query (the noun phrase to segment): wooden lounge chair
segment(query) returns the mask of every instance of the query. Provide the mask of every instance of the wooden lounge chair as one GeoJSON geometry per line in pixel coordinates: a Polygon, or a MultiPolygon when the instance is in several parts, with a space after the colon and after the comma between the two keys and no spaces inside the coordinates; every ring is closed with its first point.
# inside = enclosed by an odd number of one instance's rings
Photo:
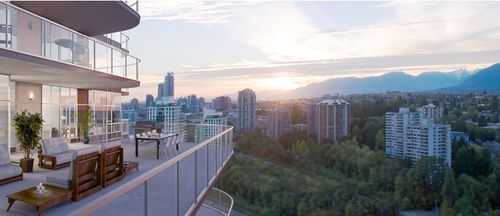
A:
{"type": "Polygon", "coordinates": [[[9,152],[7,144],[0,144],[0,185],[4,185],[13,182],[18,181],[23,179],[23,173],[21,167],[17,165],[12,164],[10,160],[9,152]]]}
{"type": "Polygon", "coordinates": [[[107,187],[123,179],[125,175],[123,160],[123,149],[121,145],[121,141],[115,141],[109,143],[101,144],[101,166],[102,186],[107,187]]]}
{"type": "Polygon", "coordinates": [[[73,154],[70,150],[66,139],[62,137],[54,137],[56,138],[42,139],[41,148],[42,152],[39,156],[39,167],[41,168],[54,169],[52,170],[58,169],[69,166],[71,161],[73,158],[73,154]]]}
{"type": "Polygon", "coordinates": [[[98,146],[94,146],[72,151],[75,159],[71,161],[71,166],[67,168],[51,172],[46,175],[46,183],[72,190],[72,201],[79,201],[97,192],[102,189],[101,182],[101,160],[98,146]]]}

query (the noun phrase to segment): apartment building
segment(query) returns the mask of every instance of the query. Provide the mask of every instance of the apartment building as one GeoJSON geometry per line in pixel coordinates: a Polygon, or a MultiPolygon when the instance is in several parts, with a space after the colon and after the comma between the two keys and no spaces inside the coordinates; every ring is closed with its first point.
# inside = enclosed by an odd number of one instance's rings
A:
{"type": "Polygon", "coordinates": [[[348,104],[345,100],[339,99],[325,99],[316,105],[316,121],[317,126],[316,128],[318,144],[319,143],[326,139],[333,141],[335,141],[348,135],[348,104]]]}
{"type": "Polygon", "coordinates": [[[444,114],[444,110],[443,107],[437,106],[431,103],[417,108],[417,112],[421,112],[423,114],[423,118],[437,123],[437,121],[438,123],[444,114]]]}
{"type": "Polygon", "coordinates": [[[231,104],[231,98],[228,96],[221,96],[217,97],[212,100],[213,108],[214,109],[217,111],[223,112],[227,112],[232,109],[231,104]]]}
{"type": "Polygon", "coordinates": [[[309,104],[306,106],[307,116],[307,134],[310,135],[316,133],[316,125],[317,127],[316,120],[317,120],[316,115],[316,104],[309,104]]]}
{"type": "Polygon", "coordinates": [[[12,119],[15,113],[25,109],[32,113],[41,113],[45,121],[43,129],[43,138],[63,136],[76,143],[81,138],[78,127],[78,113],[92,108],[96,128],[91,129],[91,140],[96,141],[111,138],[120,138],[122,125],[127,123],[121,117],[121,96],[129,94],[124,90],[140,86],[138,73],[140,60],[131,55],[128,50],[129,37],[120,32],[133,28],[140,23],[140,15],[122,1],[97,2],[56,2],[10,1],[0,3],[0,122],[3,126],[0,131],[0,143],[9,145],[11,151],[19,151],[12,126],[12,119]]]}
{"type": "Polygon", "coordinates": [[[173,103],[161,104],[158,103],[150,107],[147,107],[147,117],[148,121],[152,121],[157,122],[157,126],[163,129],[164,133],[179,133],[182,131],[182,127],[181,123],[183,123],[183,114],[181,110],[181,107],[173,103]]]}
{"type": "Polygon", "coordinates": [[[203,118],[203,124],[205,125],[198,130],[197,141],[200,142],[207,139],[211,137],[213,137],[222,132],[223,128],[219,126],[222,125],[227,125],[227,117],[224,116],[222,112],[217,112],[216,110],[210,109],[204,109],[203,118]]]}
{"type": "Polygon", "coordinates": [[[244,89],[238,93],[238,107],[237,130],[238,133],[246,133],[251,132],[255,130],[257,121],[256,112],[256,95],[254,91],[250,89],[244,89]]]}
{"type": "Polygon", "coordinates": [[[276,108],[273,110],[269,111],[268,115],[267,132],[268,137],[276,141],[278,140],[280,136],[291,131],[292,131],[291,112],[290,110],[285,108],[281,109],[276,108]]]}
{"type": "Polygon", "coordinates": [[[407,158],[411,160],[412,164],[414,164],[419,160],[424,157],[431,157],[444,158],[449,167],[451,164],[451,126],[442,124],[436,124],[429,122],[421,124],[412,125],[407,128],[407,132],[406,136],[407,142],[407,151],[403,153],[405,154],[403,158],[407,158]]]}
{"type": "Polygon", "coordinates": [[[385,154],[391,158],[411,161],[413,164],[423,157],[433,156],[443,158],[445,159],[447,164],[451,166],[451,129],[450,125],[438,124],[434,123],[432,119],[425,118],[423,112],[411,112],[409,108],[401,107],[398,112],[388,112],[385,116],[385,154]]]}

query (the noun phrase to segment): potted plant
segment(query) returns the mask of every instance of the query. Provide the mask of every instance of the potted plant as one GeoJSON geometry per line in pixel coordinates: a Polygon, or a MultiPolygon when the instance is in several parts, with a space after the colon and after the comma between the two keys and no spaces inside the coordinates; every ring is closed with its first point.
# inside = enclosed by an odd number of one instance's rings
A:
{"type": "Polygon", "coordinates": [[[84,144],[88,144],[90,141],[89,136],[89,132],[91,128],[93,128],[94,123],[93,122],[93,113],[91,108],[89,107],[87,107],[87,109],[79,113],[78,124],[82,138],[84,139],[82,140],[84,144]]]}
{"type": "Polygon", "coordinates": [[[21,159],[20,162],[23,172],[32,172],[33,168],[34,159],[30,158],[32,149],[33,150],[39,146],[39,141],[41,138],[41,134],[43,126],[44,121],[40,113],[33,114],[26,111],[28,110],[24,110],[14,116],[14,127],[16,131],[16,137],[19,143],[20,148],[24,153],[24,158],[21,159]]]}

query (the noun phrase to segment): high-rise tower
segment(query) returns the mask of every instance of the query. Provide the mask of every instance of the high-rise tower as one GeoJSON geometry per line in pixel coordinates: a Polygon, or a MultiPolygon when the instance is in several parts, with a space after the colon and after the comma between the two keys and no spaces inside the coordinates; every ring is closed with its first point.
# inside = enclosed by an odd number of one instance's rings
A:
{"type": "Polygon", "coordinates": [[[238,113],[237,132],[242,133],[246,133],[251,132],[255,129],[256,123],[256,95],[254,91],[250,89],[245,89],[240,91],[238,95],[238,113]]]}

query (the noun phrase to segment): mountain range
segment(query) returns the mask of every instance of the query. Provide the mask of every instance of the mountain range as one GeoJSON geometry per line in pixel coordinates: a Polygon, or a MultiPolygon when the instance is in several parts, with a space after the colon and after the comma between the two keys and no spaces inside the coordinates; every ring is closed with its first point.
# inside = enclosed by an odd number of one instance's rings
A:
{"type": "Polygon", "coordinates": [[[339,78],[335,78],[312,84],[284,92],[275,96],[281,98],[293,95],[294,98],[309,97],[316,97],[328,94],[382,93],[389,91],[412,92],[430,92],[453,93],[463,93],[485,91],[500,92],[500,62],[487,68],[472,72],[464,70],[460,70],[451,72],[425,72],[419,75],[415,76],[401,72],[391,72],[380,76],[376,76],[360,78],[353,77],[339,78]]]}

